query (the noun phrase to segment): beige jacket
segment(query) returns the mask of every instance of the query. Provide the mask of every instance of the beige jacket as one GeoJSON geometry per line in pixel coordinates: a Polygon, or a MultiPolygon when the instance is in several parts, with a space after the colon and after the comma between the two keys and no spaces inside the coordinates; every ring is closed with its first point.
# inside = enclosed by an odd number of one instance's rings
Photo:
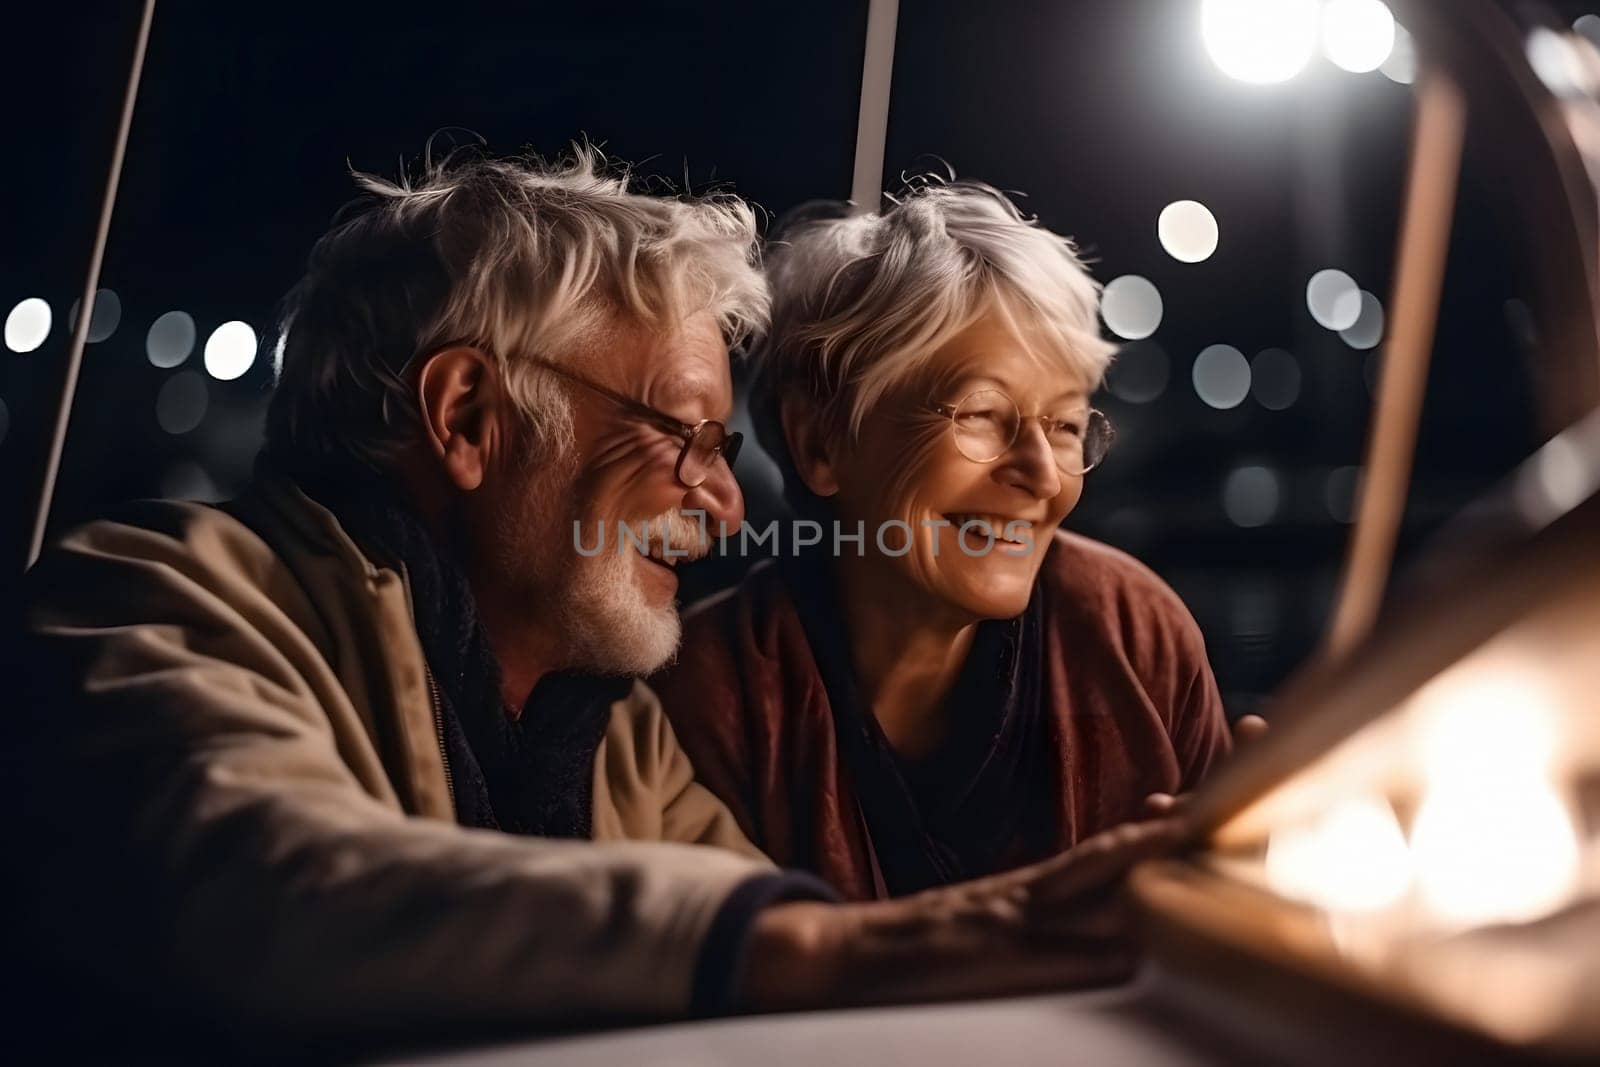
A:
{"type": "Polygon", "coordinates": [[[30,573],[25,608],[27,662],[38,692],[23,712],[17,762],[27,825],[41,854],[29,904],[39,937],[60,963],[209,1012],[225,1025],[297,1032],[480,1023],[563,1024],[682,1015],[689,1003],[697,951],[718,908],[736,885],[771,868],[719,802],[698,785],[653,694],[641,684],[616,705],[594,765],[593,843],[525,838],[457,827],[424,663],[402,575],[369,562],[328,512],[287,483],[264,483],[228,511],[171,501],[137,504],[125,520],[94,523],[71,534],[30,573]]]}

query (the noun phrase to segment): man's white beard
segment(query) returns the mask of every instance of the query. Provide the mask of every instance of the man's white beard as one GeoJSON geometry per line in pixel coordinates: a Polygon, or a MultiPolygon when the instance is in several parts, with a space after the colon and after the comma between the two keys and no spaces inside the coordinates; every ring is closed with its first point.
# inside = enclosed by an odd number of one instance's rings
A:
{"type": "MultiPolygon", "coordinates": [[[[675,604],[654,608],[639,583],[637,551],[608,541],[599,555],[577,558],[572,580],[563,584],[558,606],[574,657],[586,670],[626,675],[647,675],[667,665],[675,656],[681,636],[681,621],[675,604]]],[[[662,535],[684,562],[699,558],[710,550],[700,525],[673,509],[647,523],[654,545],[662,535]]]]}
{"type": "Polygon", "coordinates": [[[596,557],[580,559],[572,580],[563,585],[558,610],[576,662],[585,670],[618,675],[646,675],[666,665],[675,655],[681,635],[681,623],[676,605],[652,606],[638,582],[633,552],[619,553],[609,547],[596,557]]]}

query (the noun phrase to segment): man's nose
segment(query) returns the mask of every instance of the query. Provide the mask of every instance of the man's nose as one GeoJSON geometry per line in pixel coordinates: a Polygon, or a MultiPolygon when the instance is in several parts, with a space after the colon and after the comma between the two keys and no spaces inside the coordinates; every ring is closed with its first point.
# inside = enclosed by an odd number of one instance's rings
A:
{"type": "Polygon", "coordinates": [[[1060,469],[1044,428],[1038,419],[1029,418],[1023,420],[1011,449],[1006,453],[1003,464],[997,474],[1006,484],[1021,488],[1037,499],[1051,499],[1060,493],[1062,486],[1060,469]]]}
{"type": "Polygon", "coordinates": [[[744,503],[741,490],[731,468],[720,458],[713,463],[705,480],[700,485],[686,491],[683,509],[700,509],[706,512],[707,529],[713,538],[719,536],[725,526],[728,533],[736,532],[744,518],[744,503]]]}

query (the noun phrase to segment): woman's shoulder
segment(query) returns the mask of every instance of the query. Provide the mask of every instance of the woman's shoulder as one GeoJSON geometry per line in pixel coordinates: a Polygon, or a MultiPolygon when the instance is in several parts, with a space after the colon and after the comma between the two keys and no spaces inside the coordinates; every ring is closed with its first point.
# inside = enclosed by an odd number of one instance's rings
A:
{"type": "Polygon", "coordinates": [[[680,647],[676,662],[651,684],[697,688],[724,684],[762,661],[783,660],[786,647],[801,633],[797,614],[789,595],[780,569],[768,560],[751,569],[738,584],[697,601],[684,612],[680,647]]]}
{"type": "Polygon", "coordinates": [[[768,632],[798,618],[780,567],[769,560],[757,564],[735,585],[697,601],[683,612],[683,644],[685,649],[705,643],[727,642],[738,633],[749,639],[768,632]]]}
{"type": "Polygon", "coordinates": [[[1200,638],[1198,627],[1186,605],[1170,585],[1146,564],[1118,548],[1074,532],[1056,530],[1039,576],[1052,608],[1076,620],[1087,621],[1128,637],[1145,631],[1184,641],[1200,638]]]}

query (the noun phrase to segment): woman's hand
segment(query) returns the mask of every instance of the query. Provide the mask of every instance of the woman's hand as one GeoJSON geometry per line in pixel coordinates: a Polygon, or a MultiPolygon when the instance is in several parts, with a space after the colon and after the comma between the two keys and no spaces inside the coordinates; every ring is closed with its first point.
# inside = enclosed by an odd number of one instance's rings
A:
{"type": "MultiPolygon", "coordinates": [[[[1154,793],[1147,796],[1144,801],[1143,818],[1150,819],[1169,817],[1180,814],[1186,809],[1189,794],[1154,793]]],[[[1268,729],[1268,722],[1259,715],[1245,715],[1234,721],[1232,729],[1233,739],[1237,746],[1243,747],[1254,743],[1264,736],[1268,729]]]]}
{"type": "Polygon", "coordinates": [[[1124,875],[1137,862],[1169,852],[1183,841],[1188,831],[1181,819],[1169,818],[1126,824],[1090,838],[1053,859],[1011,872],[888,901],[852,904],[793,903],[774,906],[757,917],[738,988],[742,1006],[755,1010],[785,1010],[1003,994],[1125,980],[1137,961],[1120,891],[1124,875]]]}

